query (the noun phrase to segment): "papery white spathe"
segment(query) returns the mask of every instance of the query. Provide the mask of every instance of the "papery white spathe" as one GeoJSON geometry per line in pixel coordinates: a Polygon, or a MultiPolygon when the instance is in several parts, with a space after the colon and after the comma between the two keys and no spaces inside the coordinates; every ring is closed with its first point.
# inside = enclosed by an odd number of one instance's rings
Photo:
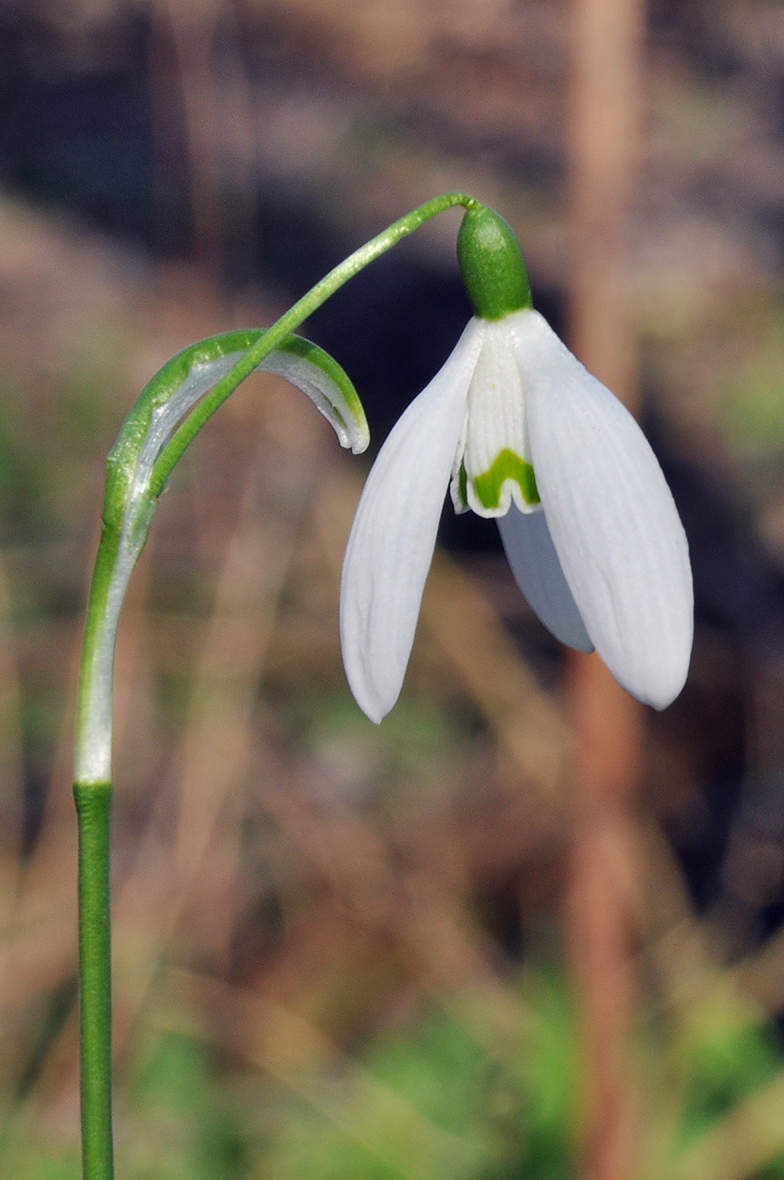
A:
{"type": "Polygon", "coordinates": [[[341,587],[341,640],[346,674],[357,702],[370,719],[379,722],[398,698],[409,657],[445,494],[452,474],[456,499],[461,463],[468,471],[468,501],[476,511],[497,517],[504,545],[518,584],[545,625],[563,642],[589,652],[594,646],[618,681],[636,698],[662,709],[681,691],[688,670],[693,630],[693,595],[687,543],[672,497],[656,458],[637,424],[622,404],[580,364],[536,311],[522,309],[494,323],[473,317],[443,368],[403,414],[380,451],[360,498],[345,556],[341,587]],[[533,467],[541,505],[527,502],[515,480],[505,479],[497,505],[486,508],[471,494],[469,456],[483,452],[486,465],[506,446],[533,467]]]}

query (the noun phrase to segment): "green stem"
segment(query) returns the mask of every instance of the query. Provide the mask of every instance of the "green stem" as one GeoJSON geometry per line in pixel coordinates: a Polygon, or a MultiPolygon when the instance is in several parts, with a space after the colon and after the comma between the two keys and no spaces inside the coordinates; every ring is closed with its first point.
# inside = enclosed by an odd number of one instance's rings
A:
{"type": "Polygon", "coordinates": [[[79,967],[80,983],[82,1151],[84,1180],[113,1180],[111,1089],[111,1014],[109,848],[111,783],[74,785],[79,832],[79,967]]]}
{"type": "Polygon", "coordinates": [[[177,430],[156,461],[151,482],[152,495],[159,495],[177,461],[207,420],[247,376],[297,327],[343,285],[367,265],[440,212],[459,205],[467,209],[479,207],[479,202],[468,194],[454,191],[435,198],[403,217],[361,247],[338,265],[289,309],[233,367],[199,404],[177,430]]]}

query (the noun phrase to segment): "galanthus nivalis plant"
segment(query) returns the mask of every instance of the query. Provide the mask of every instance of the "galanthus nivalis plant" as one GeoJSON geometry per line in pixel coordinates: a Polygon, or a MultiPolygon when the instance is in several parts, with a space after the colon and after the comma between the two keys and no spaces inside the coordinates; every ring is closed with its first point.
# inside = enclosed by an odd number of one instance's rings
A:
{"type": "Polygon", "coordinates": [[[469,194],[454,192],[434,198],[396,221],[337,265],[266,330],[232,332],[204,340],[183,350],[152,377],[133,407],[107,460],[103,526],[92,580],[83,639],[77,713],[74,790],[79,834],[79,961],[82,1155],[84,1180],[113,1180],[109,848],[112,783],[112,712],[114,657],[118,623],[129,580],[144,546],[159,498],[181,456],[217,408],[252,372],[262,369],[284,376],[305,393],[332,424],[341,443],[358,453],[368,445],[368,433],[363,408],[348,378],[337,363],[316,346],[292,334],[301,323],[360,270],[441,211],[455,207],[471,208],[478,203],[469,194]]]}
{"type": "Polygon", "coordinates": [[[456,509],[496,518],[516,582],[543,623],[564,643],[587,653],[596,648],[619,683],[637,698],[660,709],[668,705],[683,688],[690,658],[693,628],[693,591],[686,536],[661,468],[637,423],[616,397],[583,367],[533,307],[524,261],[514,232],[494,211],[480,205],[466,210],[458,241],[459,264],[475,312],[446,363],[400,418],[378,455],[360,498],[345,556],[341,589],[341,639],[346,674],[357,702],[370,719],[379,723],[398,698],[408,662],[447,487],[456,509]]]}
{"type": "Polygon", "coordinates": [[[685,537],[662,473],[640,430],[622,406],[566,349],[532,307],[526,271],[515,236],[505,222],[466,193],[437,196],[398,220],[339,264],[268,329],[226,333],[185,348],[153,377],[135,404],[108,459],[102,531],[87,610],[79,687],[74,790],[79,830],[79,955],[83,1174],[86,1180],[112,1180],[111,1021],[109,839],[112,786],[112,708],[114,655],[118,623],[129,579],[143,549],[158,501],[180,457],[218,407],[252,372],[263,369],[286,377],[307,395],[330,421],[343,445],[359,453],[369,442],[364,411],[348,377],[331,357],[293,332],[314,310],[369,263],[444,209],[462,206],[466,211],[458,242],[459,263],[476,312],[444,367],[404,414],[382,449],[366,485],[350,537],[342,578],[341,629],[346,670],[355,696],[369,717],[379,722],[397,700],[407,666],[442,505],[450,480],[455,507],[498,518],[503,540],[518,582],[538,614],[560,640],[586,650],[596,647],[620,682],[635,695],[662,708],[679,692],[687,671],[692,633],[691,581],[685,537]]]}

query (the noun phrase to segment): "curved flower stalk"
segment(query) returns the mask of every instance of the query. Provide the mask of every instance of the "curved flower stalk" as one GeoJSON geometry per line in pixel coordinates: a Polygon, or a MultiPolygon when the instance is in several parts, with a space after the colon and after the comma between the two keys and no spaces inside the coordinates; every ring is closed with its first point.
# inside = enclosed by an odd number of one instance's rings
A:
{"type": "Polygon", "coordinates": [[[662,709],[681,691],[689,665],[693,626],[692,581],[685,534],[659,464],[638,425],[619,401],[571,354],[532,305],[524,263],[514,233],[492,210],[480,208],[467,211],[457,244],[461,270],[476,312],[444,366],[403,414],[380,451],[361,496],[346,551],[341,586],[341,640],[347,676],[357,702],[370,719],[379,723],[398,698],[409,658],[444,497],[449,486],[456,509],[496,518],[516,581],[543,623],[564,643],[590,653],[595,647],[620,684],[640,700],[662,709]]]}
{"type": "Polygon", "coordinates": [[[309,396],[334,427],[341,443],[358,453],[366,448],[368,436],[364,413],[351,383],[337,364],[319,348],[291,334],[314,311],[360,270],[437,214],[452,207],[474,208],[478,203],[466,193],[452,192],[432,199],[398,220],[337,265],[267,330],[228,333],[197,343],[168,362],[145,388],[129,416],[108,461],[102,533],[91,586],[83,644],[77,712],[75,796],[79,831],[79,948],[82,1147],[84,1180],[112,1180],[110,903],[109,898],[109,842],[111,795],[112,684],[115,642],[120,612],[131,573],[144,545],[158,498],[179,458],[207,420],[250,373],[259,368],[284,376],[309,396]]]}
{"type": "Polygon", "coordinates": [[[116,628],[128,580],[146,540],[155,505],[177,461],[211,415],[256,368],[278,373],[300,387],[332,423],[342,444],[359,453],[367,447],[368,435],[364,411],[349,379],[336,362],[316,346],[293,335],[294,329],[358,272],[437,214],[452,207],[479,208],[478,202],[467,193],[450,192],[429,201],[399,219],[338,264],[266,331],[231,332],[199,342],[176,355],[155,375],[139,396],[108,459],[102,534],[91,587],[82,653],[76,740],[76,784],[108,782],[111,772],[111,688],[116,628]]]}

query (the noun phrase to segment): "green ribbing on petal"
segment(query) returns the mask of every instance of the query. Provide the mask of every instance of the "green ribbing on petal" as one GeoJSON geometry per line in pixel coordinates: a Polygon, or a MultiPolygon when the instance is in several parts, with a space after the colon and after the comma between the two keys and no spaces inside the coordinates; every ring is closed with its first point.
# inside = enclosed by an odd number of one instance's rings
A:
{"type": "Polygon", "coordinates": [[[476,315],[486,320],[497,321],[516,311],[533,308],[532,297],[525,263],[517,237],[509,224],[489,207],[478,206],[466,210],[458,236],[457,251],[461,274],[476,315]]]}
{"type": "Polygon", "coordinates": [[[497,456],[490,468],[480,475],[473,477],[471,482],[475,495],[485,509],[491,510],[498,508],[503,484],[508,478],[518,482],[525,504],[534,505],[540,503],[533,466],[521,458],[508,448],[504,448],[497,456]]]}

